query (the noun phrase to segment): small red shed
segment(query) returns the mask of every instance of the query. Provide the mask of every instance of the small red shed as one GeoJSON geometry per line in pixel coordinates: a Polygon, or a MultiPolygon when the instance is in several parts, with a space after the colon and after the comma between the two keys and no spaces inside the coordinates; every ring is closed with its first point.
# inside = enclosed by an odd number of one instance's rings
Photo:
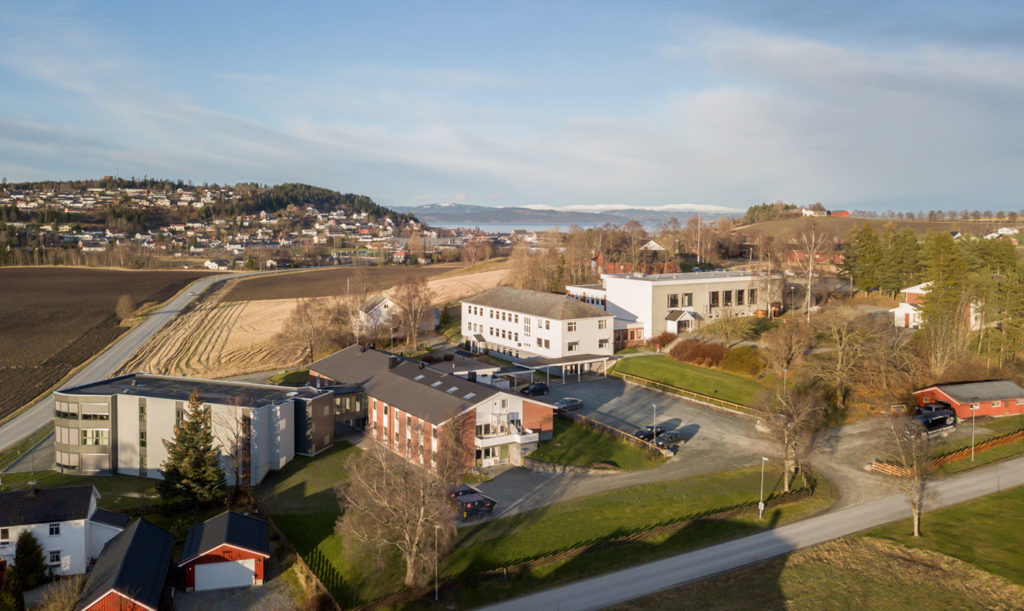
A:
{"type": "Polygon", "coordinates": [[[935,385],[913,392],[916,405],[921,406],[931,403],[947,403],[954,409],[958,418],[965,419],[975,416],[1003,416],[1024,414],[1024,388],[1009,380],[989,381],[935,385]]]}
{"type": "Polygon", "coordinates": [[[228,511],[191,528],[187,534],[179,566],[184,570],[186,591],[191,591],[262,585],[264,578],[264,564],[270,553],[268,523],[255,517],[228,511]]]}

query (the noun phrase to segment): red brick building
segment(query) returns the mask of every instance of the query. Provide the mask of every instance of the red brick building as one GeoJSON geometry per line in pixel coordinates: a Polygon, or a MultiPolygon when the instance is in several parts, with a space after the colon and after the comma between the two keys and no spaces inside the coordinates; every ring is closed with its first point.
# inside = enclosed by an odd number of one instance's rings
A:
{"type": "Polygon", "coordinates": [[[946,404],[954,409],[958,418],[965,419],[975,416],[1003,416],[1024,414],[1024,388],[1008,380],[935,385],[913,392],[916,405],[921,406],[932,403],[946,404]]]}

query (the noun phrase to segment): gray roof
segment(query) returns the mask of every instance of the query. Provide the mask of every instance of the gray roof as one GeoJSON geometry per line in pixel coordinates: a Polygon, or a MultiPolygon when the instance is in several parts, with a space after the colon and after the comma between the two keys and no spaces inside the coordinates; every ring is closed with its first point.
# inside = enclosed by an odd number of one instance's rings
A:
{"type": "Polygon", "coordinates": [[[31,489],[16,490],[0,493],[0,526],[10,526],[46,523],[85,519],[89,517],[88,513],[93,495],[97,494],[93,485],[79,485],[53,488],[31,489]]]}
{"type": "Polygon", "coordinates": [[[496,308],[556,320],[568,320],[586,318],[611,317],[611,314],[595,306],[588,304],[568,295],[549,293],[505,287],[496,287],[470,298],[464,299],[464,303],[496,308]]]}
{"type": "Polygon", "coordinates": [[[424,366],[418,361],[395,355],[376,349],[353,345],[311,364],[310,369],[337,382],[348,384],[359,384],[369,396],[374,397],[433,424],[441,424],[483,400],[500,393],[498,389],[424,366]],[[390,367],[389,362],[393,355],[396,366],[390,367]]]}
{"type": "Polygon", "coordinates": [[[175,539],[173,535],[142,519],[138,519],[109,541],[101,553],[86,582],[76,610],[84,609],[113,590],[154,609],[158,608],[171,559],[175,539]]]}
{"type": "Polygon", "coordinates": [[[131,521],[131,517],[125,514],[100,508],[97,508],[89,520],[122,529],[131,521]]]}
{"type": "Polygon", "coordinates": [[[223,544],[227,544],[267,556],[270,552],[268,523],[257,518],[230,511],[226,511],[189,529],[187,533],[179,565],[179,567],[223,544]]]}
{"type": "Polygon", "coordinates": [[[977,401],[985,401],[1024,398],[1024,388],[1009,380],[1000,380],[998,381],[989,381],[938,385],[934,386],[960,403],[969,403],[977,401]]]}
{"type": "Polygon", "coordinates": [[[386,300],[385,296],[381,294],[374,294],[376,295],[369,296],[364,303],[362,309],[363,312],[368,313],[378,306],[386,300]]]}
{"type": "Polygon", "coordinates": [[[284,402],[293,398],[311,399],[321,395],[326,391],[306,387],[299,388],[250,383],[133,373],[74,387],[64,388],[56,391],[65,395],[130,395],[187,401],[193,389],[198,391],[200,399],[205,403],[232,404],[237,401],[241,406],[256,408],[284,402]]]}

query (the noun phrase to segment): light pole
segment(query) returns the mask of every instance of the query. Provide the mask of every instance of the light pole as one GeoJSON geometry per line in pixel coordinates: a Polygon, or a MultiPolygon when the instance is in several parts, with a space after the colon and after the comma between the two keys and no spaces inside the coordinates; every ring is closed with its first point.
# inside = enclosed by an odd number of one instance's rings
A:
{"type": "Polygon", "coordinates": [[[768,460],[768,457],[762,457],[761,481],[761,485],[759,501],[758,509],[759,511],[759,520],[763,518],[763,513],[765,508],[765,504],[763,499],[764,483],[764,472],[765,464],[768,460]]]}
{"type": "Polygon", "coordinates": [[[652,426],[652,442],[657,437],[656,428],[657,427],[656,422],[656,404],[652,404],[653,413],[652,426]]]}
{"type": "Polygon", "coordinates": [[[438,571],[438,532],[439,526],[435,524],[435,601],[439,601],[438,571]]]}
{"type": "Polygon", "coordinates": [[[970,407],[971,411],[972,421],[972,433],[971,456],[971,461],[974,462],[975,458],[975,415],[976,411],[980,408],[980,404],[977,402],[977,398],[975,397],[970,407]]]}

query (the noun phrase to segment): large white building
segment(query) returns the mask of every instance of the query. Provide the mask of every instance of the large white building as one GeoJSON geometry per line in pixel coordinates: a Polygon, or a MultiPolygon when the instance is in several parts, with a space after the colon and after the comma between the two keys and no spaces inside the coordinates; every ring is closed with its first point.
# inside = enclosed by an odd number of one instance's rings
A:
{"type": "Polygon", "coordinates": [[[609,356],[613,354],[613,314],[568,296],[506,287],[497,287],[461,301],[462,333],[472,351],[499,353],[513,360],[542,359],[561,359],[586,356],[609,356]]]}
{"type": "Polygon", "coordinates": [[[229,485],[234,485],[236,467],[244,480],[253,485],[258,484],[270,470],[282,467],[297,454],[315,454],[333,444],[334,418],[333,392],[325,390],[141,374],[130,374],[54,392],[55,424],[54,440],[56,469],[66,473],[88,475],[115,473],[160,478],[160,468],[168,456],[163,441],[173,439],[175,423],[185,416],[190,394],[196,390],[201,401],[210,407],[212,433],[221,454],[221,461],[229,485]]]}
{"type": "Polygon", "coordinates": [[[766,314],[780,306],[782,275],[740,271],[711,271],[707,272],[644,275],[640,274],[604,274],[600,284],[574,285],[565,287],[568,294],[583,302],[600,308],[615,317],[616,341],[617,346],[653,337],[665,332],[677,333],[693,329],[727,315],[752,316],[760,311],[766,314]]]}

